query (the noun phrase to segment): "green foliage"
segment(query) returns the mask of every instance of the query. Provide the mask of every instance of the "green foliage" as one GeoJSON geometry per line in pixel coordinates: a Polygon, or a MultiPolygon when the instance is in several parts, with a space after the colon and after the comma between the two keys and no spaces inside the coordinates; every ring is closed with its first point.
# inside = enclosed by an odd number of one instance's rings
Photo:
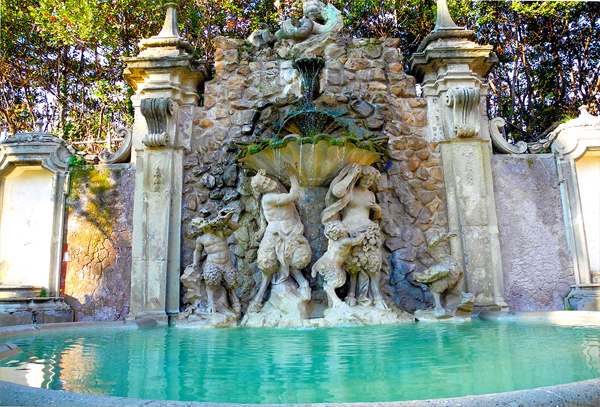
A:
{"type": "Polygon", "coordinates": [[[69,167],[80,168],[86,168],[86,162],[84,158],[80,156],[73,154],[69,159],[67,164],[69,167]]]}
{"type": "Polygon", "coordinates": [[[589,104],[591,114],[600,114],[600,3],[547,1],[533,2],[455,2],[449,3],[457,24],[467,26],[475,31],[480,42],[493,45],[500,61],[489,75],[489,113],[491,117],[498,116],[506,117],[512,140],[532,141],[542,136],[552,125],[577,116],[579,106],[589,104]]]}
{"type": "MultiPolygon", "coordinates": [[[[130,124],[132,120],[131,89],[122,81],[123,57],[136,55],[138,40],[157,34],[164,19],[164,0],[0,0],[1,9],[0,40],[0,128],[13,133],[32,129],[35,119],[42,118],[47,121],[51,132],[71,141],[104,137],[117,126],[130,124]]],[[[457,24],[475,30],[480,43],[493,44],[500,61],[488,76],[490,116],[505,116],[512,139],[530,141],[542,135],[545,129],[564,118],[577,116],[579,105],[589,104],[592,115],[600,112],[600,3],[545,1],[522,2],[450,1],[449,8],[457,24]]],[[[213,39],[217,36],[245,38],[262,22],[266,22],[274,33],[282,21],[291,16],[299,17],[300,13],[291,0],[196,0],[180,1],[179,24],[180,34],[192,43],[198,56],[211,61],[214,50],[213,39]]],[[[330,0],[341,11],[346,25],[341,35],[357,38],[395,37],[400,39],[400,47],[407,60],[434,26],[436,15],[436,0],[330,0]]]]}

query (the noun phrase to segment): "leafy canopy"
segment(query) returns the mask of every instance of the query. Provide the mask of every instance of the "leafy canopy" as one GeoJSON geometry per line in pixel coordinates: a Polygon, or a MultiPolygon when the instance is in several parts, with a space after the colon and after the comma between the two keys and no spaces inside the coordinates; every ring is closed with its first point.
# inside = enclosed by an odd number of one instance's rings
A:
{"type": "MultiPolygon", "coordinates": [[[[159,32],[164,16],[163,0],[0,0],[1,10],[0,39],[0,128],[11,133],[32,129],[34,120],[41,117],[48,123],[48,130],[65,139],[74,140],[102,139],[118,125],[131,125],[132,111],[129,99],[131,91],[121,78],[124,67],[121,57],[137,54],[137,42],[159,32]]],[[[448,6],[456,22],[475,31],[480,43],[494,45],[500,61],[489,75],[489,116],[503,116],[509,121],[512,139],[531,141],[541,136],[552,125],[577,115],[577,108],[584,103],[590,105],[592,114],[600,114],[600,3],[547,1],[525,2],[451,1],[448,6]]],[[[212,41],[218,35],[245,38],[263,21],[275,31],[283,20],[298,13],[291,0],[180,0],[180,33],[192,43],[199,57],[211,60],[214,49],[212,41]]],[[[351,37],[400,37],[401,49],[406,57],[410,56],[435,24],[435,0],[330,0],[344,15],[345,28],[342,34],[351,37]]]]}

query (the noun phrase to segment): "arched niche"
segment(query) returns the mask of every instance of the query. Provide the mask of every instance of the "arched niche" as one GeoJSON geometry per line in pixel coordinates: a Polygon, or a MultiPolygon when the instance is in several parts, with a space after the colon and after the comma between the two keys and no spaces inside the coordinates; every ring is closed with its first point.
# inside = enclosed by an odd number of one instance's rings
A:
{"type": "Polygon", "coordinates": [[[565,302],[567,308],[590,310],[600,310],[600,152],[600,118],[590,115],[587,111],[587,107],[583,106],[579,117],[560,126],[555,130],[556,138],[552,145],[552,150],[557,160],[564,217],[567,228],[567,237],[571,253],[576,284],[572,288],[565,302]]]}
{"type": "Polygon", "coordinates": [[[45,133],[39,129],[35,132],[18,134],[0,142],[0,284],[16,286],[21,285],[40,285],[45,288],[48,296],[60,297],[60,283],[63,245],[66,196],[68,191],[69,168],[67,163],[71,155],[64,140],[45,133]]]}

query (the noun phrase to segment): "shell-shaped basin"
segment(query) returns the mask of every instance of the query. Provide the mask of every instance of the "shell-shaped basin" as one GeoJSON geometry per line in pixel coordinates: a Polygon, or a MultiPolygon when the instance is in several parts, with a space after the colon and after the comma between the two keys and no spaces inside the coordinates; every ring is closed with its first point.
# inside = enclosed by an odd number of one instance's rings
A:
{"type": "Polygon", "coordinates": [[[280,179],[285,183],[289,181],[285,167],[286,162],[295,168],[298,174],[299,182],[302,187],[314,187],[325,186],[338,174],[341,169],[350,164],[355,163],[362,165],[368,165],[372,164],[380,159],[381,154],[372,149],[360,148],[352,142],[345,139],[333,139],[327,136],[319,136],[312,138],[302,138],[295,136],[288,136],[283,139],[264,142],[265,144],[249,148],[243,156],[237,159],[243,167],[256,170],[265,169],[267,173],[280,179]]]}

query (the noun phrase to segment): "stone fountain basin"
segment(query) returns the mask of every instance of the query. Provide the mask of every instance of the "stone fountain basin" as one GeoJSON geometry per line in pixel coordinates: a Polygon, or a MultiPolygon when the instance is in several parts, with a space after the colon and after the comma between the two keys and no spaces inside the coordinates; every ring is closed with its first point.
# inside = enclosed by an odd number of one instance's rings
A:
{"type": "MultiPolygon", "coordinates": [[[[302,406],[320,407],[324,405],[346,407],[353,406],[378,407],[425,407],[460,406],[467,407],[500,406],[507,407],[512,406],[533,407],[552,406],[591,407],[600,405],[600,378],[584,381],[545,387],[501,393],[430,400],[403,401],[399,402],[302,404],[302,406]]],[[[103,396],[99,396],[36,388],[0,381],[0,402],[4,405],[20,405],[24,406],[47,405],[77,406],[81,405],[98,406],[132,406],[136,405],[157,406],[163,405],[178,406],[205,406],[230,407],[243,405],[260,407],[269,406],[281,406],[285,404],[242,404],[170,401],[103,396]]],[[[10,337],[16,335],[42,335],[46,332],[58,331],[114,328],[129,329],[144,329],[157,324],[153,320],[143,319],[134,321],[94,322],[8,327],[0,328],[0,338],[2,342],[10,341],[10,337]]],[[[515,322],[535,320],[545,324],[549,323],[561,325],[582,324],[600,326],[600,312],[560,311],[556,312],[492,312],[481,315],[482,319],[515,322]]],[[[0,360],[19,352],[19,349],[2,344],[0,351],[0,360]]]]}
{"type": "Polygon", "coordinates": [[[344,138],[333,138],[327,135],[321,135],[313,137],[302,137],[295,135],[289,135],[280,140],[270,140],[264,141],[258,145],[249,147],[238,160],[244,168],[256,170],[265,169],[267,173],[280,179],[285,183],[290,182],[285,167],[286,163],[296,169],[301,187],[318,187],[327,185],[339,172],[343,168],[348,165],[354,163],[361,165],[369,165],[381,160],[381,153],[369,148],[368,144],[362,145],[344,138]]]}

